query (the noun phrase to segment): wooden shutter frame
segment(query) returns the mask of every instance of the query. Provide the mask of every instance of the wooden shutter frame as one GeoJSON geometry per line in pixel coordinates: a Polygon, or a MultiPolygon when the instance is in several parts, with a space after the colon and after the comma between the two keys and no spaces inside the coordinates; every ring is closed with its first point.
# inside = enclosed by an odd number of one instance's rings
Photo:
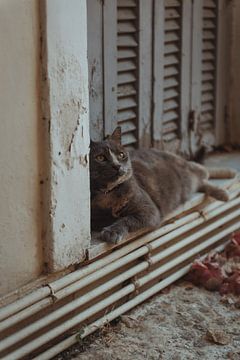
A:
{"type": "Polygon", "coordinates": [[[152,142],[151,136],[152,128],[152,76],[153,78],[152,69],[152,31],[153,11],[152,13],[153,0],[139,0],[139,39],[138,62],[138,145],[141,147],[150,147],[152,142]]]}
{"type": "Polygon", "coordinates": [[[201,92],[202,70],[202,36],[203,20],[203,0],[193,1],[192,16],[193,17],[192,24],[192,33],[191,70],[191,100],[190,107],[191,113],[189,113],[189,129],[190,147],[190,151],[192,155],[196,152],[199,138],[197,133],[198,125],[200,120],[201,108],[201,92]]]}
{"type": "Polygon", "coordinates": [[[103,59],[104,99],[104,109],[103,113],[104,117],[104,136],[111,134],[117,125],[117,0],[105,0],[103,3],[103,59]]]}

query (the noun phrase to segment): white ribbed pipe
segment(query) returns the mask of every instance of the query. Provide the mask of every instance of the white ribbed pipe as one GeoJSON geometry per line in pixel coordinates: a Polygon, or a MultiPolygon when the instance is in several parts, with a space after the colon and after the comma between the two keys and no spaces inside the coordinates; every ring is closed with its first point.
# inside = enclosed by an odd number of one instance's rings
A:
{"type": "MultiPolygon", "coordinates": [[[[75,292],[115,270],[135,259],[148,253],[149,249],[147,246],[144,246],[124,257],[119,259],[98,271],[93,273],[86,277],[85,277],[54,294],[57,299],[61,299],[75,292]]],[[[199,219],[199,213],[194,213],[184,217],[187,221],[186,225],[179,229],[165,235],[151,243],[152,248],[154,249],[166,243],[170,240],[190,230],[205,221],[201,216],[199,219]],[[190,219],[193,221],[189,223],[190,219]]],[[[22,311],[0,323],[0,330],[2,331],[20,321],[42,309],[52,303],[52,298],[46,298],[28,308],[22,311]]],[[[206,208],[205,211],[210,219],[231,207],[235,206],[240,203],[240,197],[230,202],[231,204],[227,203],[215,210],[211,203],[210,207],[212,211],[208,214],[206,208]]],[[[159,254],[159,261],[177,249],[171,247],[159,254]]],[[[184,242],[187,244],[194,239],[193,237],[188,238],[177,244],[178,248],[184,246],[184,242]]],[[[206,233],[210,231],[212,227],[214,228],[215,223],[199,231],[206,233]]],[[[159,230],[149,234],[155,237],[159,230]]],[[[228,221],[229,217],[225,217],[224,222],[228,221]]],[[[194,237],[198,235],[198,233],[194,233],[194,237]]],[[[4,340],[0,347],[4,346],[4,340]]],[[[18,334],[20,336],[21,332],[18,334]]],[[[232,214],[228,216],[232,216],[232,214]]]]}
{"type": "Polygon", "coordinates": [[[0,342],[0,352],[6,349],[25,338],[26,338],[36,332],[65,315],[70,313],[75,310],[79,307],[89,302],[95,298],[101,295],[107,291],[112,289],[116,286],[122,283],[126,280],[134,276],[149,267],[149,263],[145,261],[133,267],[128,270],[94,289],[67,304],[35,322],[11,335],[5,339],[0,342]]]}
{"type": "MultiPolygon", "coordinates": [[[[106,324],[110,322],[119,316],[131,309],[169,285],[183,276],[189,271],[190,265],[189,265],[179,270],[153,287],[147,290],[146,291],[130,300],[108,314],[104,316],[87,327],[83,328],[83,333],[78,337],[82,339],[94,332],[106,324]]],[[[68,338],[59,343],[33,359],[34,360],[47,360],[52,358],[56,355],[75,344],[79,341],[76,333],[68,338]]]]}
{"type": "MultiPolygon", "coordinates": [[[[191,221],[191,218],[198,217],[198,213],[195,212],[164,226],[157,230],[138,239],[106,256],[102,259],[98,260],[87,266],[63,277],[49,284],[50,285],[36,290],[23,298],[0,309],[0,321],[5,319],[14,314],[17,313],[40,300],[39,308],[37,304],[31,308],[31,315],[53,302],[52,297],[51,297],[46,301],[40,301],[48,296],[51,295],[51,288],[54,293],[67,286],[94,272],[99,269],[135,249],[157,237],[161,236],[191,221]]],[[[232,206],[232,201],[224,204],[219,207],[219,202],[216,202],[209,205],[209,210],[218,207],[222,209],[222,211],[232,206]]],[[[19,315],[19,319],[24,320],[27,316],[27,311],[19,315]]],[[[9,326],[13,325],[17,322],[17,315],[9,326]]],[[[208,206],[204,212],[208,211],[208,206]]],[[[3,326],[5,329],[6,323],[3,326]]]]}
{"type": "MultiPolygon", "coordinates": [[[[131,300],[125,303],[116,309],[87,326],[86,326],[78,337],[77,333],[71,336],[52,347],[33,359],[34,360],[48,360],[52,358],[61,352],[74,345],[78,343],[79,339],[83,339],[87,336],[99,329],[105,325],[133,308],[138,305],[142,302],[177,280],[183,276],[190,270],[191,264],[182,268],[152,287],[141,294],[135,297],[131,300]],[[149,290],[152,290],[150,294],[149,290]],[[147,298],[143,298],[144,295],[147,298]]],[[[215,251],[222,251],[225,245],[220,245],[215,251]]]]}
{"type": "MultiPolygon", "coordinates": [[[[5,319],[14,314],[15,314],[50,295],[51,295],[51,288],[54,294],[61,289],[79,280],[118,259],[146,243],[149,242],[149,234],[141,237],[141,238],[130,243],[99,260],[94,261],[94,262],[59,279],[42,288],[38,289],[27,295],[23,298],[16,301],[0,309],[0,321],[5,319]]],[[[172,223],[165,225],[159,229],[150,233],[152,238],[163,235],[173,230],[198,217],[200,213],[196,212],[178,219],[172,223]]],[[[41,302],[38,309],[42,309],[44,306],[44,302],[41,302]]],[[[52,298],[49,298],[51,303],[53,303],[52,298]]],[[[50,302],[46,302],[47,306],[50,302]]],[[[23,320],[26,317],[22,317],[23,320]]]]}
{"type": "MultiPolygon", "coordinates": [[[[55,294],[56,298],[59,299],[63,298],[79,290],[100,278],[136,259],[149,252],[149,248],[146,246],[143,247],[101,269],[97,272],[93,273],[77,282],[74,283],[55,294]]],[[[171,233],[161,237],[160,241],[156,240],[151,243],[151,247],[155,249],[172,239],[174,236],[178,236],[199,224],[205,219],[200,218],[184,226],[183,229],[179,229],[171,232],[171,233]]],[[[0,345],[0,351],[20,340],[27,336],[27,330],[29,335],[33,332],[34,323],[28,327],[24,329],[2,341],[0,345]]],[[[194,240],[192,235],[175,245],[158,254],[158,261],[191,242],[194,240]]],[[[3,330],[13,325],[14,322],[18,322],[23,319],[26,314],[26,310],[0,323],[0,330],[3,330]]],[[[34,305],[30,307],[30,313],[33,313],[39,307],[43,308],[51,303],[51,299],[47,298],[42,300],[38,306],[34,305]]],[[[210,231],[215,223],[199,231],[204,234],[210,231]]],[[[43,319],[40,319],[36,324],[35,328],[39,329],[44,326],[43,319]]],[[[54,316],[55,312],[46,317],[46,324],[48,324],[47,320],[51,318],[53,322],[56,318],[54,316]]],[[[59,317],[63,316],[65,307],[61,308],[62,316],[59,310],[57,313],[59,317]]],[[[225,223],[229,220],[229,216],[224,219],[225,223]]],[[[194,237],[201,235],[197,232],[194,237]]],[[[195,215],[190,218],[194,219],[195,215]]],[[[236,204],[236,200],[232,203],[236,204]]],[[[217,208],[217,213],[220,211],[217,208]]],[[[212,217],[211,212],[209,217],[212,217]]],[[[239,197],[238,201],[240,201],[239,197]]]]}
{"type": "MultiPolygon", "coordinates": [[[[88,317],[93,315],[107,306],[111,304],[109,299],[116,299],[113,294],[108,298],[103,300],[84,311],[82,313],[51,330],[47,333],[41,336],[20,348],[9,355],[3,358],[5,360],[18,359],[28,354],[39,347],[68,330],[79,323],[83,321],[88,317]]],[[[186,253],[181,255],[174,259],[170,262],[164,265],[144,276],[137,281],[137,286],[141,286],[161,275],[172,268],[208,247],[210,245],[214,243],[239,228],[239,223],[236,223],[225,229],[220,233],[215,235],[211,237],[206,241],[192,249],[186,253]]],[[[123,289],[125,295],[122,295],[119,299],[135,290],[135,284],[130,284],[121,290],[116,292],[115,294],[119,294],[123,289]]]]}

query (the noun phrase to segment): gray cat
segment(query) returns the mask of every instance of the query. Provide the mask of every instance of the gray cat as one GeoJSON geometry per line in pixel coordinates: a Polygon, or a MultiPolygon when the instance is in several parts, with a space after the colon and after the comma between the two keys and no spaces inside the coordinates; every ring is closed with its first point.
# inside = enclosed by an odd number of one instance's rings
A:
{"type": "MultiPolygon", "coordinates": [[[[159,227],[166,216],[190,198],[197,191],[205,193],[221,201],[228,201],[228,195],[226,191],[209,183],[208,179],[211,174],[204,166],[191,161],[187,161],[180,157],[168,152],[160,151],[156,149],[144,149],[128,151],[121,145],[121,128],[117,127],[111,136],[100,142],[91,142],[90,151],[90,174],[91,196],[91,229],[101,231],[101,238],[105,241],[116,244],[127,236],[129,232],[133,232],[145,227],[152,228],[159,227]]],[[[236,172],[229,170],[218,170],[214,169],[214,177],[234,177],[236,172]]]]}

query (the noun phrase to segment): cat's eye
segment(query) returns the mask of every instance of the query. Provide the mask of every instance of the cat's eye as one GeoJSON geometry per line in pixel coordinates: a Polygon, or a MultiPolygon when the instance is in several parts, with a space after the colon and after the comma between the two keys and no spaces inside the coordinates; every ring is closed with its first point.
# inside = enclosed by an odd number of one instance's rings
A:
{"type": "Polygon", "coordinates": [[[103,155],[97,155],[96,158],[97,161],[102,162],[106,160],[105,156],[103,155]]]}
{"type": "Polygon", "coordinates": [[[126,154],[122,152],[121,152],[118,154],[118,158],[121,159],[122,159],[126,158],[126,154]]]}

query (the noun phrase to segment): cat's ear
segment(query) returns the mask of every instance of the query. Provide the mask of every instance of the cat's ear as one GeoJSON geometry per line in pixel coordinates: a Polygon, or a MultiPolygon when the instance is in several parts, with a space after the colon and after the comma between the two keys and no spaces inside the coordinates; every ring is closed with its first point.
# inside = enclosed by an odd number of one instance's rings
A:
{"type": "Polygon", "coordinates": [[[96,142],[94,142],[91,138],[90,141],[90,149],[93,149],[95,146],[96,142]]]}
{"type": "Polygon", "coordinates": [[[117,127],[115,128],[117,129],[115,129],[110,137],[112,140],[120,144],[121,144],[121,127],[119,126],[117,127]]]}

